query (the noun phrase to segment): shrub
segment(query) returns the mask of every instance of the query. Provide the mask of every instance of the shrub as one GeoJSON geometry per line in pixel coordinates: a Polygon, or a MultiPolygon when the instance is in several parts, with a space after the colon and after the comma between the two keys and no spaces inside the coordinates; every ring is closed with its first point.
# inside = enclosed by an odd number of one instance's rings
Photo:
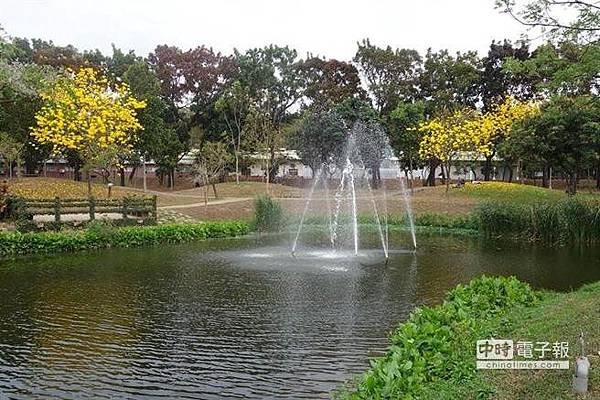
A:
{"type": "Polygon", "coordinates": [[[443,380],[461,384],[473,377],[475,372],[475,361],[473,356],[476,340],[490,336],[500,325],[502,317],[514,307],[534,305],[539,297],[527,284],[520,282],[515,277],[501,278],[480,277],[465,286],[460,285],[449,293],[441,305],[434,307],[424,307],[413,312],[405,323],[401,324],[391,336],[391,346],[383,357],[371,360],[371,369],[363,375],[352,392],[341,393],[341,397],[352,399],[420,398],[429,384],[443,380]]]}
{"type": "Polygon", "coordinates": [[[536,203],[529,205],[518,205],[501,202],[487,202],[480,205],[475,212],[479,225],[480,231],[489,236],[505,236],[520,239],[543,241],[550,244],[563,243],[576,243],[583,244],[596,242],[600,240],[600,202],[586,201],[576,198],[568,198],[554,203],[536,203]]]}
{"type": "Polygon", "coordinates": [[[256,198],[254,204],[254,218],[252,224],[253,229],[259,232],[277,232],[281,230],[284,224],[284,215],[280,204],[267,195],[263,195],[256,198]]]}
{"type": "Polygon", "coordinates": [[[4,258],[35,253],[44,253],[65,252],[112,247],[130,247],[161,244],[162,243],[179,243],[202,239],[240,236],[249,233],[248,224],[243,222],[215,222],[196,224],[183,224],[152,226],[135,226],[116,228],[100,221],[94,221],[87,230],[73,231],[27,233],[16,232],[12,233],[0,233],[0,257],[4,258]]]}
{"type": "Polygon", "coordinates": [[[526,223],[526,209],[520,205],[502,202],[484,202],[477,207],[475,212],[478,218],[480,230],[486,234],[496,236],[509,233],[521,232],[526,223]]]}

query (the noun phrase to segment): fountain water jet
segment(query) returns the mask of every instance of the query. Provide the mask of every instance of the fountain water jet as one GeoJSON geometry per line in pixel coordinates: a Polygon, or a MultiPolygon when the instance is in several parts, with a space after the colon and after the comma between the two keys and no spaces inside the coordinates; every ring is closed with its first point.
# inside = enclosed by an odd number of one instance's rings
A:
{"type": "Polygon", "coordinates": [[[399,164],[390,146],[386,135],[378,125],[358,122],[348,131],[344,155],[337,158],[333,155],[315,171],[314,179],[304,206],[292,246],[292,255],[295,256],[299,245],[306,217],[316,196],[325,196],[325,206],[315,210],[317,215],[322,215],[325,210],[329,241],[333,252],[327,254],[333,258],[350,240],[354,256],[360,255],[360,248],[358,214],[365,204],[370,204],[373,220],[376,227],[384,257],[389,258],[388,198],[385,183],[381,186],[380,196],[374,193],[378,189],[375,184],[380,177],[380,166],[383,161],[391,163],[398,173],[402,203],[406,212],[413,248],[416,249],[416,238],[410,202],[410,196],[400,175],[399,164]],[[330,180],[336,178],[340,181],[334,194],[329,190],[330,180]],[[383,208],[378,207],[377,203],[383,201],[383,208]]]}
{"type": "Polygon", "coordinates": [[[312,199],[315,188],[320,178],[323,171],[323,166],[321,166],[314,178],[314,181],[312,186],[301,217],[299,225],[293,245],[292,250],[292,255],[294,257],[299,237],[301,232],[305,217],[312,199]]]}

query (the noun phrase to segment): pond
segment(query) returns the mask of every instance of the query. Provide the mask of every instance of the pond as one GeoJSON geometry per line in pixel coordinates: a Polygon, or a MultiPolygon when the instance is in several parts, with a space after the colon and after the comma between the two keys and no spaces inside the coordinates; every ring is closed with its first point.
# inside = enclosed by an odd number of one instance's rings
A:
{"type": "MultiPolygon", "coordinates": [[[[587,249],[522,247],[513,243],[498,243],[471,237],[421,236],[417,253],[395,250],[386,266],[377,249],[365,251],[360,257],[328,258],[327,253],[302,248],[294,260],[278,238],[247,238],[138,249],[123,249],[2,261],[0,267],[0,398],[17,399],[93,399],[166,398],[211,399],[229,398],[327,398],[336,387],[368,366],[368,358],[381,353],[387,345],[386,335],[417,305],[437,303],[448,289],[479,275],[514,275],[540,288],[566,290],[600,279],[600,248],[587,249]]],[[[390,248],[401,249],[407,238],[397,238],[390,248]]]]}

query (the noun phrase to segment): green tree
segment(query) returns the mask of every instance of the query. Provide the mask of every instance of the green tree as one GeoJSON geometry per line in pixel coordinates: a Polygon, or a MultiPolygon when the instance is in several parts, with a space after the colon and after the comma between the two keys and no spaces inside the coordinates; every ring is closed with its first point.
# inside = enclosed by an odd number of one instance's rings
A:
{"type": "Polygon", "coordinates": [[[481,61],[475,52],[457,53],[453,57],[446,49],[435,53],[429,48],[423,64],[423,71],[419,77],[419,84],[421,89],[419,99],[426,101],[428,115],[464,107],[475,107],[480,100],[481,94],[481,61]]]}
{"type": "MultiPolygon", "coordinates": [[[[174,131],[165,120],[167,113],[167,106],[160,95],[160,83],[155,74],[145,62],[137,61],[131,64],[123,75],[124,82],[128,84],[133,96],[146,102],[146,108],[137,111],[138,119],[144,129],[138,133],[137,139],[133,145],[133,151],[125,156],[127,161],[133,166],[131,175],[133,176],[136,167],[140,165],[140,159],[143,169],[143,188],[147,190],[146,163],[149,158],[154,158],[160,170],[169,170],[177,161],[182,151],[182,146],[177,146],[174,142],[178,140],[174,131]]],[[[124,185],[124,171],[121,170],[121,184],[124,185]]]]}
{"type": "Polygon", "coordinates": [[[514,76],[526,76],[536,82],[536,91],[543,93],[546,97],[556,94],[585,95],[597,92],[600,88],[600,44],[587,44],[583,45],[568,41],[557,44],[547,43],[537,48],[530,59],[521,61],[514,58],[507,59],[504,66],[506,71],[514,76]]]}
{"type": "Polygon", "coordinates": [[[400,166],[410,171],[410,181],[412,186],[412,171],[421,165],[421,160],[419,154],[419,145],[423,134],[418,130],[418,126],[425,120],[425,104],[422,100],[414,103],[399,103],[391,113],[388,125],[390,143],[395,152],[396,156],[399,158],[400,166]]]}
{"type": "Polygon", "coordinates": [[[296,149],[303,162],[310,166],[314,174],[320,169],[323,164],[330,166],[341,166],[343,162],[343,158],[346,145],[347,135],[344,121],[338,114],[332,111],[326,111],[319,110],[315,111],[306,111],[301,119],[288,130],[288,143],[290,147],[296,149]]]}
{"type": "Polygon", "coordinates": [[[13,174],[13,162],[16,162],[17,166],[17,172],[19,174],[22,157],[21,157],[24,144],[16,140],[10,135],[5,132],[0,132],[0,156],[2,157],[8,177],[12,180],[13,174]]]}
{"type": "Polygon", "coordinates": [[[245,143],[243,139],[245,122],[249,111],[252,100],[248,92],[248,88],[243,86],[240,81],[236,80],[231,86],[227,88],[219,100],[216,102],[215,107],[225,121],[229,135],[230,142],[233,148],[233,153],[235,162],[236,184],[239,184],[240,170],[240,160],[242,149],[242,145],[245,143]]]}
{"type": "Polygon", "coordinates": [[[597,97],[587,95],[574,97],[562,95],[554,97],[542,107],[541,113],[526,120],[506,141],[509,148],[525,163],[529,162],[546,167],[551,165],[565,174],[567,178],[567,193],[576,194],[579,176],[585,169],[594,167],[598,162],[600,151],[600,105],[597,97]]]}
{"type": "Polygon", "coordinates": [[[27,172],[32,173],[39,167],[40,163],[46,160],[49,155],[49,146],[41,146],[33,145],[30,136],[30,127],[35,124],[35,115],[43,104],[39,94],[54,83],[59,76],[59,72],[53,67],[36,65],[19,59],[20,51],[8,37],[0,45],[0,131],[4,131],[15,141],[22,145],[21,158],[24,162],[27,172]]]}
{"type": "Polygon", "coordinates": [[[252,102],[251,111],[252,120],[247,124],[252,130],[252,141],[258,141],[261,145],[260,149],[268,154],[267,182],[273,180],[278,168],[277,153],[283,141],[283,128],[289,121],[292,107],[297,104],[304,94],[304,80],[298,69],[300,62],[297,57],[297,52],[289,47],[271,45],[263,48],[251,49],[242,54],[235,52],[239,70],[239,80],[242,86],[246,88],[252,102]],[[266,130],[260,134],[256,129],[261,126],[266,130]]]}
{"type": "Polygon", "coordinates": [[[380,116],[387,116],[399,102],[414,100],[417,96],[417,84],[421,67],[422,59],[416,50],[404,49],[380,48],[370,43],[367,38],[358,44],[358,48],[354,60],[366,81],[370,94],[374,100],[375,106],[380,116]]]}
{"type": "Polygon", "coordinates": [[[344,121],[344,123],[348,130],[348,135],[354,137],[358,152],[365,167],[371,170],[374,188],[378,187],[381,181],[380,170],[381,163],[383,160],[388,143],[388,139],[387,134],[383,128],[382,120],[375,109],[368,102],[354,98],[349,98],[336,106],[334,110],[344,121]]]}
{"type": "Polygon", "coordinates": [[[266,113],[261,109],[256,107],[251,107],[243,129],[247,132],[244,139],[246,148],[255,149],[258,160],[264,163],[266,173],[265,174],[266,192],[269,193],[271,177],[277,170],[277,166],[279,153],[276,150],[280,149],[284,140],[282,129],[276,127],[273,123],[270,115],[266,113]]]}
{"type": "Polygon", "coordinates": [[[225,143],[221,142],[204,142],[195,159],[194,165],[193,167],[196,178],[203,182],[205,198],[205,205],[208,201],[207,190],[207,186],[211,183],[215,198],[218,197],[216,186],[216,180],[220,177],[228,163],[231,161],[231,156],[225,143]]]}

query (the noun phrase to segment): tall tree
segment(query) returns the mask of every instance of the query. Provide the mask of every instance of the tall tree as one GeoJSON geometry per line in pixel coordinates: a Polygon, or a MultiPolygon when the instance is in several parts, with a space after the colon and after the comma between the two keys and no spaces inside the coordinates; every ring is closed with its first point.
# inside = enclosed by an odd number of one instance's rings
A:
{"type": "Polygon", "coordinates": [[[511,97],[506,97],[503,101],[494,105],[486,112],[476,120],[473,127],[477,132],[479,142],[477,145],[477,152],[485,157],[484,176],[486,181],[489,181],[492,168],[492,161],[502,143],[510,134],[514,125],[535,115],[538,111],[538,104],[531,102],[521,102],[516,100],[511,97]]]}
{"type": "Polygon", "coordinates": [[[83,161],[88,180],[88,194],[91,195],[91,178],[90,171],[95,168],[104,168],[113,164],[118,154],[125,152],[131,147],[135,132],[141,128],[135,114],[135,110],[145,108],[145,103],[131,96],[127,87],[123,85],[110,87],[108,80],[90,68],[83,68],[71,78],[59,80],[51,90],[43,94],[45,104],[36,116],[37,125],[32,129],[32,135],[39,143],[51,145],[55,154],[60,154],[70,150],[75,151],[83,161]]]}
{"type": "Polygon", "coordinates": [[[55,68],[48,66],[40,66],[32,63],[31,59],[24,57],[22,52],[15,43],[14,39],[6,37],[0,45],[0,130],[5,132],[15,141],[23,145],[19,155],[25,163],[26,170],[30,173],[35,172],[41,162],[49,156],[49,148],[45,146],[34,146],[30,138],[30,127],[35,124],[35,115],[43,103],[39,94],[56,80],[59,74],[55,68]]]}
{"type": "Polygon", "coordinates": [[[463,108],[442,114],[436,118],[420,123],[419,130],[424,133],[420,146],[420,155],[424,158],[434,158],[440,160],[445,173],[446,193],[448,193],[450,184],[450,169],[457,157],[464,153],[476,151],[479,140],[473,127],[473,122],[476,118],[476,114],[471,108],[463,108]]]}
{"type": "Polygon", "coordinates": [[[399,103],[391,113],[388,125],[390,143],[396,154],[400,162],[400,166],[410,171],[410,178],[412,186],[412,171],[420,166],[419,146],[422,134],[417,127],[425,120],[425,105],[423,101],[419,101],[414,103],[399,103]]]}
{"type": "Polygon", "coordinates": [[[333,59],[327,60],[316,57],[311,57],[300,64],[298,69],[305,79],[305,96],[309,107],[315,109],[328,109],[348,98],[353,98],[366,99],[366,94],[364,90],[361,86],[361,80],[358,71],[354,65],[346,62],[333,59]]]}
{"type": "Polygon", "coordinates": [[[539,114],[524,121],[520,128],[510,135],[507,141],[509,146],[518,152],[518,156],[525,162],[541,163],[543,167],[552,166],[564,173],[567,178],[567,193],[576,194],[579,176],[584,169],[594,167],[598,161],[600,146],[600,104],[597,97],[586,95],[577,97],[567,96],[557,96],[551,99],[547,104],[543,105],[539,114]]]}
{"type": "MultiPolygon", "coordinates": [[[[254,120],[268,119],[267,140],[262,143],[268,143],[268,147],[262,149],[267,150],[269,157],[268,180],[272,180],[276,174],[278,166],[276,160],[277,151],[282,142],[284,125],[289,120],[291,108],[298,103],[304,92],[304,81],[298,71],[300,62],[297,58],[297,52],[289,47],[282,47],[272,45],[262,48],[251,49],[242,54],[235,52],[239,69],[239,80],[242,86],[247,89],[252,101],[254,120]]],[[[251,126],[257,126],[254,122],[251,126]]]]}
{"type": "Polygon", "coordinates": [[[250,109],[252,99],[249,94],[247,87],[242,86],[241,82],[236,80],[231,86],[226,89],[220,99],[216,102],[215,107],[216,111],[220,114],[225,121],[229,135],[230,142],[233,149],[233,153],[235,162],[236,182],[239,185],[240,171],[240,160],[244,136],[244,132],[245,122],[250,109]]]}
{"type": "MultiPolygon", "coordinates": [[[[215,52],[211,49],[203,46],[185,51],[173,46],[160,45],[156,48],[154,52],[149,55],[148,61],[158,78],[161,86],[161,94],[168,107],[166,120],[172,127],[180,144],[175,147],[174,137],[169,138],[167,147],[173,151],[177,148],[181,148],[183,153],[189,150],[191,130],[199,130],[206,134],[211,133],[210,124],[218,119],[214,117],[215,111],[215,103],[220,98],[235,72],[235,64],[233,59],[215,52]]],[[[173,185],[175,167],[177,163],[170,156],[166,157],[170,167],[166,169],[169,179],[169,186],[173,185]]],[[[218,128],[216,134],[220,135],[222,131],[218,128]]]]}
{"type": "Polygon", "coordinates": [[[377,110],[380,116],[387,116],[399,102],[413,100],[417,97],[418,79],[421,68],[422,59],[416,50],[404,49],[380,48],[370,43],[368,38],[359,43],[357,52],[353,59],[366,81],[370,94],[374,101],[377,110]]]}
{"type": "Polygon", "coordinates": [[[347,138],[347,131],[344,120],[334,111],[316,110],[314,111],[306,111],[302,118],[296,123],[292,127],[288,132],[288,142],[291,148],[296,149],[302,160],[310,166],[314,174],[325,164],[331,167],[342,165],[347,138]]]}
{"type": "Polygon", "coordinates": [[[527,61],[531,56],[527,43],[523,42],[513,45],[508,39],[501,42],[492,41],[486,57],[482,58],[481,87],[481,100],[484,111],[488,111],[498,103],[503,101],[508,95],[518,100],[526,100],[532,98],[535,92],[535,78],[528,74],[515,74],[511,73],[504,68],[505,62],[510,59],[522,62],[527,61]]]}
{"type": "Polygon", "coordinates": [[[426,101],[429,114],[463,107],[474,107],[480,101],[481,61],[478,57],[476,52],[457,53],[454,57],[446,50],[435,52],[429,49],[424,60],[423,71],[419,78],[420,89],[420,98],[426,101]]]}
{"type": "MultiPolygon", "coordinates": [[[[132,94],[135,98],[145,101],[147,107],[137,111],[137,118],[144,129],[138,133],[137,138],[133,146],[133,152],[129,155],[128,160],[132,166],[132,175],[142,159],[143,173],[143,181],[144,191],[147,187],[146,172],[146,162],[150,157],[154,159],[160,170],[169,170],[175,159],[175,165],[182,151],[182,146],[173,145],[174,142],[179,142],[175,130],[166,122],[168,106],[160,96],[160,83],[154,73],[144,61],[138,61],[129,66],[123,77],[123,81],[128,84],[132,94]]],[[[122,171],[121,181],[124,185],[124,171],[122,171]]]]}

